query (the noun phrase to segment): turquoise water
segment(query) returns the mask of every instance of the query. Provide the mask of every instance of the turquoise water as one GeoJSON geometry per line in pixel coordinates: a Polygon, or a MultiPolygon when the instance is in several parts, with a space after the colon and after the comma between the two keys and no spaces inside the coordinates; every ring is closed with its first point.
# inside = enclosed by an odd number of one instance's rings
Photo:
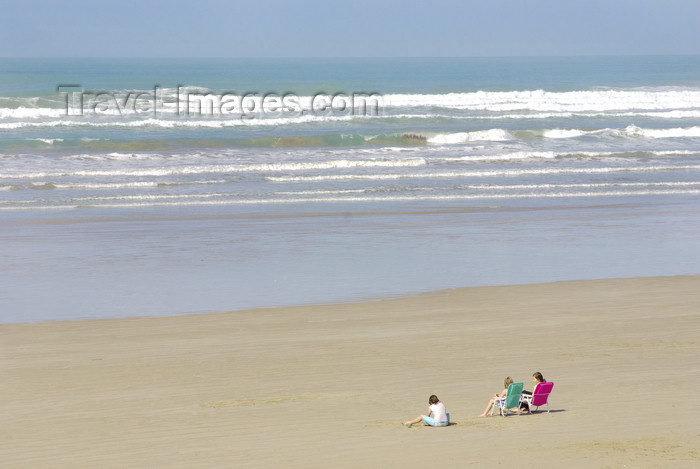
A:
{"type": "Polygon", "coordinates": [[[293,91],[301,94],[333,89],[349,91],[373,90],[385,93],[436,93],[538,89],[553,91],[570,91],[609,87],[624,88],[670,86],[697,87],[700,68],[700,56],[632,56],[626,57],[545,57],[475,58],[268,59],[1,59],[0,92],[4,96],[53,96],[57,85],[63,83],[78,83],[92,89],[149,89],[156,84],[165,86],[188,85],[224,89],[271,91],[293,91]]]}
{"type": "Polygon", "coordinates": [[[421,59],[138,59],[0,59],[0,322],[14,322],[77,318],[172,314],[253,307],[356,300],[453,287],[628,276],[697,274],[700,258],[698,204],[700,197],[700,56],[656,57],[421,59]],[[369,100],[367,109],[342,107],[350,95],[369,100]],[[340,98],[324,109],[313,96],[340,98]],[[191,98],[205,98],[202,108],[191,98]]]}

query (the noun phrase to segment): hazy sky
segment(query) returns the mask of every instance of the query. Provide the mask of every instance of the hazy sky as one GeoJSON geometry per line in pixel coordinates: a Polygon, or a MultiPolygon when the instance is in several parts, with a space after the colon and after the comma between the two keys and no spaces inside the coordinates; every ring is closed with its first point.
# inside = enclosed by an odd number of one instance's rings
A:
{"type": "Polygon", "coordinates": [[[402,0],[293,1],[273,0],[205,0],[193,1],[139,0],[0,0],[0,57],[333,57],[579,55],[670,54],[700,54],[700,0],[428,0],[422,1],[402,0]]]}

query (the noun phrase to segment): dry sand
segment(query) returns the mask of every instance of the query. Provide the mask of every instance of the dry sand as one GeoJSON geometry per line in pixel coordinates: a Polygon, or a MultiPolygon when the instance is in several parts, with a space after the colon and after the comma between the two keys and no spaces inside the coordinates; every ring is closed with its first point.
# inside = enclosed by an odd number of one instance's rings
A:
{"type": "Polygon", "coordinates": [[[174,317],[0,325],[0,468],[150,468],[307,467],[329,468],[388,467],[559,467],[584,468],[627,467],[700,468],[700,411],[694,390],[700,389],[700,276],[566,282],[538,285],[459,289],[388,300],[343,305],[283,308],[174,317]],[[555,383],[549,414],[476,419],[507,374],[532,388],[531,375],[536,370],[555,383]],[[425,412],[432,392],[445,403],[455,424],[446,428],[402,427],[400,422],[425,412]]]}

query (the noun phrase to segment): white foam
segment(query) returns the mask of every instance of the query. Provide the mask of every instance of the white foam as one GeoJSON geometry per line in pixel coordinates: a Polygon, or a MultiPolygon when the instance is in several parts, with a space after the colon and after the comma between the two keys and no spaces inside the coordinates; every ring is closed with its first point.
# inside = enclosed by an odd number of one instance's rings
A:
{"type": "Polygon", "coordinates": [[[488,155],[472,155],[460,157],[449,157],[432,159],[429,161],[440,161],[448,163],[459,162],[499,161],[537,159],[552,159],[569,153],[558,153],[550,151],[542,152],[529,152],[524,151],[520,152],[514,152],[502,154],[488,155]]]}
{"type": "Polygon", "coordinates": [[[428,143],[439,144],[456,144],[474,141],[503,141],[513,139],[513,136],[507,131],[503,129],[490,129],[486,130],[463,132],[444,134],[438,134],[428,139],[428,143]]]}
{"type": "Polygon", "coordinates": [[[651,112],[638,113],[634,115],[637,115],[656,118],[678,119],[691,118],[700,118],[700,111],[696,110],[671,110],[673,111],[651,112]]]}
{"type": "MultiPolygon", "coordinates": [[[[485,91],[438,94],[388,94],[377,98],[380,117],[412,119],[455,118],[483,118],[532,119],[558,117],[607,115],[623,117],[643,116],[676,119],[700,117],[700,89],[647,88],[628,90],[586,90],[562,92],[540,90],[526,90],[494,92],[485,91]],[[435,108],[496,113],[490,116],[455,116],[440,111],[435,108]],[[431,109],[431,113],[423,114],[407,113],[391,115],[387,112],[401,111],[408,108],[431,109]]],[[[195,122],[202,127],[221,127],[237,125],[277,125],[281,123],[299,123],[338,119],[345,120],[363,117],[357,112],[353,115],[320,115],[312,110],[313,96],[300,96],[297,105],[286,114],[280,113],[242,113],[240,109],[229,111],[216,105],[201,118],[190,119],[182,109],[176,109],[176,89],[161,89],[163,100],[150,112],[131,106],[91,106],[86,101],[82,116],[75,117],[97,125],[93,118],[129,121],[123,125],[187,126],[186,122],[195,122]],[[270,119],[261,119],[262,114],[274,117],[270,119]]],[[[11,101],[0,108],[0,120],[17,120],[17,122],[1,122],[0,127],[9,129],[35,125],[51,126],[58,125],[79,125],[75,119],[46,121],[46,119],[61,119],[79,111],[71,108],[68,113],[63,99],[34,98],[3,98],[11,101]],[[38,100],[55,107],[37,107],[38,100]]],[[[184,87],[179,90],[191,93],[210,93],[206,89],[199,87],[184,87]]],[[[255,110],[262,111],[262,97],[251,98],[255,103],[255,110]]],[[[141,93],[152,93],[152,90],[132,90],[141,93]]],[[[180,95],[180,102],[186,98],[186,93],[180,95]]],[[[114,121],[106,125],[120,125],[114,121]]],[[[203,114],[192,112],[193,117],[203,114]]]]}
{"type": "Polygon", "coordinates": [[[63,158],[77,160],[96,160],[100,161],[105,160],[113,161],[118,160],[124,161],[141,160],[157,160],[166,158],[165,155],[154,153],[130,153],[112,152],[105,154],[77,154],[69,155],[63,158]]]}
{"type": "Polygon", "coordinates": [[[186,127],[199,128],[217,128],[263,126],[273,126],[321,122],[333,122],[350,121],[356,118],[364,118],[360,116],[322,116],[308,115],[293,117],[264,118],[254,115],[248,118],[214,119],[188,118],[174,119],[149,118],[133,120],[125,118],[106,121],[96,121],[81,117],[49,121],[28,122],[24,121],[0,123],[0,129],[16,129],[28,127],[60,127],[64,126],[73,127],[123,127],[132,128],[145,127],[178,128],[186,127]]]}
{"type": "MultiPolygon", "coordinates": [[[[541,134],[546,139],[566,139],[584,136],[609,136],[633,138],[677,138],[700,137],[700,126],[659,129],[642,128],[632,125],[623,129],[613,129],[607,128],[596,130],[587,130],[572,128],[564,129],[554,128],[541,131],[522,130],[522,132],[537,135],[541,134]]],[[[457,144],[480,140],[501,141],[514,139],[515,137],[507,131],[502,129],[488,129],[490,130],[444,134],[440,134],[428,139],[428,143],[441,144],[457,144]]]]}
{"type": "Polygon", "coordinates": [[[631,125],[624,129],[625,135],[650,138],[658,139],[656,138],[675,138],[696,137],[700,137],[700,126],[681,128],[657,129],[646,129],[631,125]]]}
{"type": "MultiPolygon", "coordinates": [[[[377,158],[356,160],[336,159],[318,161],[244,164],[174,165],[160,165],[143,168],[128,167],[116,169],[94,170],[75,169],[62,171],[25,172],[21,171],[0,173],[0,179],[21,180],[52,180],[57,188],[64,186],[56,183],[58,179],[72,177],[88,178],[95,177],[157,177],[204,174],[277,173],[283,172],[324,171],[341,170],[357,168],[406,168],[433,165],[493,161],[540,159],[553,159],[561,157],[576,157],[585,156],[595,158],[625,158],[629,152],[582,152],[522,151],[488,155],[470,155],[454,157],[433,157],[387,158],[379,156],[377,158]]],[[[129,161],[133,159],[142,160],[165,157],[161,155],[112,153],[107,155],[70,155],[70,159],[103,158],[129,161]]],[[[429,177],[431,173],[402,174],[383,174],[373,175],[369,174],[351,175],[336,174],[309,176],[319,178],[359,178],[363,177],[396,179],[394,178],[429,177]]],[[[663,157],[672,156],[697,155],[700,151],[688,150],[663,150],[659,151],[641,151],[646,155],[663,157]]],[[[449,147],[424,147],[428,150],[443,154],[449,147]]],[[[152,182],[134,182],[132,187],[145,187],[156,183],[152,182]]],[[[183,184],[183,182],[160,182],[160,184],[183,184]]],[[[94,188],[107,187],[95,182],[94,188]]],[[[66,186],[78,187],[77,183],[66,186]]],[[[80,187],[88,188],[84,183],[80,187]]],[[[457,177],[463,173],[455,173],[457,177]]]]}
{"type": "MultiPolygon", "coordinates": [[[[631,153],[640,153],[651,156],[677,156],[696,155],[700,154],[700,149],[698,150],[672,150],[650,151],[632,151],[612,152],[590,151],[567,151],[563,152],[545,151],[525,151],[485,155],[478,154],[455,157],[430,157],[428,160],[429,164],[471,162],[494,161],[522,160],[535,159],[554,159],[562,157],[577,157],[608,158],[625,158],[631,153]]],[[[441,153],[447,151],[450,147],[437,147],[429,149],[441,153]]]]}
{"type": "Polygon", "coordinates": [[[311,195],[330,195],[353,194],[362,194],[382,192],[433,192],[463,190],[483,190],[492,191],[515,190],[546,190],[577,189],[622,188],[655,187],[687,187],[700,186],[700,182],[674,181],[676,182],[649,182],[627,183],[618,182],[610,183],[587,183],[555,184],[523,184],[509,185],[487,184],[470,184],[458,187],[375,187],[363,189],[333,190],[315,190],[285,191],[275,192],[274,195],[306,196],[311,195]]]}
{"type": "Polygon", "coordinates": [[[506,185],[492,185],[482,184],[478,185],[470,184],[463,187],[466,189],[497,190],[512,190],[535,189],[563,189],[580,188],[587,189],[619,187],[625,188],[640,187],[685,187],[700,186],[700,182],[695,182],[678,181],[674,182],[649,182],[627,183],[618,182],[612,183],[582,183],[560,184],[528,184],[506,185]]]}
{"type": "Polygon", "coordinates": [[[153,181],[145,181],[141,182],[117,183],[104,183],[82,184],[54,184],[54,188],[63,190],[70,189],[98,190],[113,189],[140,188],[158,187],[160,183],[153,181]]]}
{"type": "Polygon", "coordinates": [[[551,129],[543,131],[543,136],[546,138],[558,139],[569,138],[573,138],[581,136],[587,133],[583,131],[578,129],[551,129]]]}
{"type": "Polygon", "coordinates": [[[30,108],[20,107],[18,108],[0,108],[0,119],[34,119],[50,117],[55,118],[61,117],[66,115],[66,109],[46,108],[30,108]]]}
{"type": "Polygon", "coordinates": [[[38,141],[52,145],[56,142],[61,142],[65,140],[61,138],[45,139],[47,138],[34,138],[32,139],[28,139],[31,140],[38,141]]]}
{"type": "Polygon", "coordinates": [[[152,200],[173,200],[196,199],[226,198],[239,196],[238,194],[216,193],[210,193],[206,194],[152,194],[130,195],[80,197],[71,199],[71,203],[76,202],[106,201],[121,200],[154,201],[152,200]]]}
{"type": "Polygon", "coordinates": [[[348,189],[346,190],[313,190],[291,191],[281,191],[273,193],[276,195],[304,196],[313,195],[327,195],[350,194],[356,194],[360,193],[373,192],[377,189],[348,189]]]}
{"type": "MultiPolygon", "coordinates": [[[[68,116],[61,114],[42,117],[63,117],[56,120],[37,119],[8,122],[0,122],[0,129],[14,129],[40,127],[98,127],[131,128],[149,127],[164,128],[213,128],[260,127],[314,123],[346,122],[368,120],[390,120],[394,119],[433,120],[437,118],[453,120],[532,119],[565,118],[574,116],[583,117],[650,117],[666,119],[700,118],[700,110],[671,109],[660,112],[637,111],[629,112],[599,112],[569,111],[497,114],[487,116],[479,115],[464,115],[456,116],[449,113],[410,114],[350,115],[315,115],[311,114],[271,117],[261,114],[253,114],[247,117],[235,116],[204,117],[188,116],[155,117],[125,116],[95,118],[88,115],[82,116],[68,116]]],[[[508,131],[501,129],[439,134],[431,138],[431,143],[460,143],[477,140],[507,140],[512,138],[508,131]]],[[[584,132],[577,129],[551,129],[545,137],[552,138],[566,138],[574,136],[574,132],[584,132]]]]}
{"type": "Polygon", "coordinates": [[[700,90],[683,90],[650,89],[646,90],[596,90],[586,91],[552,92],[541,90],[494,92],[481,91],[466,93],[432,94],[393,94],[384,96],[384,103],[394,107],[437,107],[483,111],[502,112],[519,111],[558,112],[575,112],[642,110],[679,110],[700,108],[700,90]]]}

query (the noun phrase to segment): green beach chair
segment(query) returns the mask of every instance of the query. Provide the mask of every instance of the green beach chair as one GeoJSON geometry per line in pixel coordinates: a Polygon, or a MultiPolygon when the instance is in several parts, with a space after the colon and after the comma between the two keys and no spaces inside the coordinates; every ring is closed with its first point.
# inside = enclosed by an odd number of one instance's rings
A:
{"type": "Polygon", "coordinates": [[[520,414],[520,399],[523,388],[523,382],[519,382],[517,383],[511,383],[508,388],[506,396],[501,398],[496,398],[491,410],[491,415],[493,415],[494,409],[498,407],[502,416],[508,415],[509,409],[516,408],[519,416],[520,414]]]}

